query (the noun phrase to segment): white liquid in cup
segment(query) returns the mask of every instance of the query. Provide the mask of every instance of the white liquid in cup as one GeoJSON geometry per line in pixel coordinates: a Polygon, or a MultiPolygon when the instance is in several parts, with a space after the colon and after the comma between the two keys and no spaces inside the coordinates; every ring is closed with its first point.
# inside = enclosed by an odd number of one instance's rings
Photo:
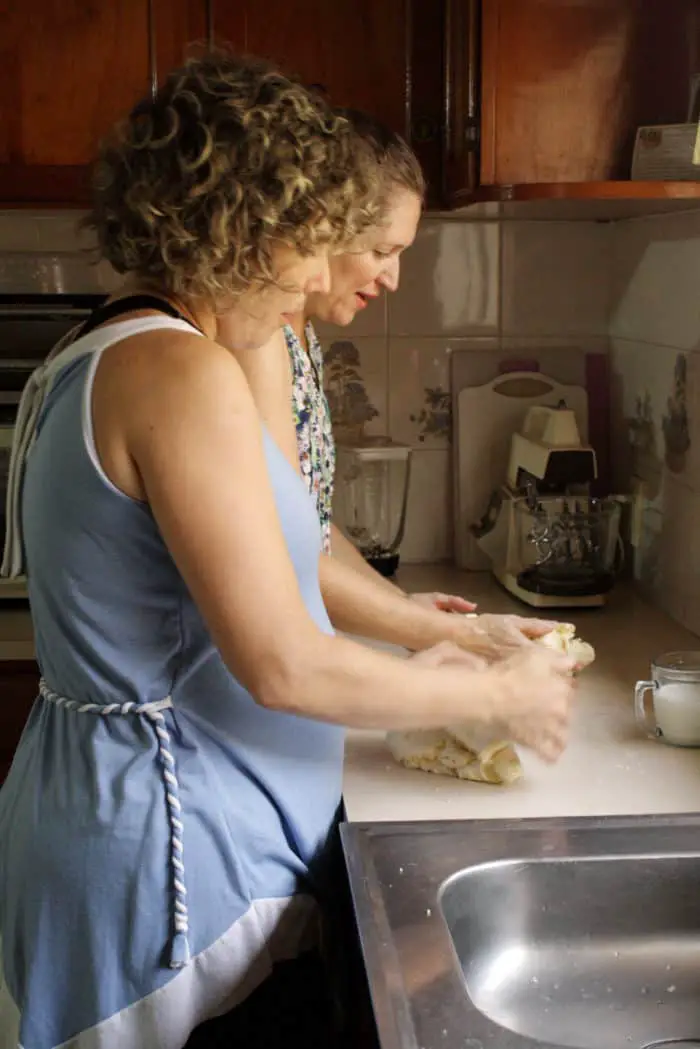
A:
{"type": "Polygon", "coordinates": [[[654,690],[653,697],[654,712],[657,724],[666,742],[681,746],[700,746],[700,684],[684,683],[667,683],[654,690]]]}

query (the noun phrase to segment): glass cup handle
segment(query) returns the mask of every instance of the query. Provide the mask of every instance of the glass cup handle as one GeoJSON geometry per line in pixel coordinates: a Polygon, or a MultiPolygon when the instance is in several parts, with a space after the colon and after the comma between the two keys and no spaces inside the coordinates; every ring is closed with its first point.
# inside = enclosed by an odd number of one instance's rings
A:
{"type": "Polygon", "coordinates": [[[655,721],[652,726],[650,717],[647,711],[645,701],[646,693],[655,691],[656,685],[654,681],[639,681],[635,687],[635,715],[637,723],[644,728],[648,736],[655,739],[660,737],[662,733],[655,721]]]}

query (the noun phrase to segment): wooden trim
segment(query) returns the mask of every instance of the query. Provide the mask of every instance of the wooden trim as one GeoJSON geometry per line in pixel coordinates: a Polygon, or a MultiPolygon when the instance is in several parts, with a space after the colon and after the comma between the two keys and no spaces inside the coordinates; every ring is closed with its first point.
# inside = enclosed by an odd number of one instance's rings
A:
{"type": "Polygon", "coordinates": [[[36,166],[29,164],[17,164],[9,163],[0,165],[0,206],[59,207],[87,207],[90,202],[89,166],[36,166]]]}
{"type": "Polygon", "coordinates": [[[498,183],[496,142],[497,122],[497,107],[501,0],[481,0],[481,75],[480,130],[480,183],[487,185],[498,183]]]}

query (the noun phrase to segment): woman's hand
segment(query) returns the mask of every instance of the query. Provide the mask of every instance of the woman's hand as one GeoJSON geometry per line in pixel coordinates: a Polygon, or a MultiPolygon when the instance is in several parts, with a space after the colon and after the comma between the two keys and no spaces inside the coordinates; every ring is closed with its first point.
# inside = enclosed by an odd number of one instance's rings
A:
{"type": "Polygon", "coordinates": [[[431,667],[452,666],[460,666],[475,670],[480,670],[488,668],[488,662],[480,656],[472,652],[468,651],[449,641],[443,641],[430,648],[414,654],[409,657],[414,664],[431,667]]]}
{"type": "Polygon", "coordinates": [[[575,659],[529,644],[498,664],[490,666],[484,659],[449,642],[444,642],[411,657],[412,662],[425,666],[459,668],[483,671],[483,691],[493,696],[493,711],[497,725],[493,732],[494,738],[501,736],[531,749],[547,762],[554,762],[566,746],[571,705],[575,694],[575,659]]]}
{"type": "Polygon", "coordinates": [[[414,593],[408,595],[411,600],[424,607],[440,611],[463,614],[474,612],[477,607],[477,605],[460,596],[449,595],[438,592],[431,592],[429,593],[414,593]]]}
{"type": "Polygon", "coordinates": [[[575,692],[575,659],[531,645],[485,671],[485,677],[492,676],[495,684],[496,715],[504,727],[507,738],[530,748],[546,761],[553,762],[562,754],[567,741],[571,707],[575,692]]]}
{"type": "Polygon", "coordinates": [[[551,632],[558,624],[553,621],[526,618],[513,615],[483,614],[475,617],[463,618],[457,626],[456,643],[461,647],[492,661],[505,658],[521,648],[529,646],[532,641],[551,632]]]}

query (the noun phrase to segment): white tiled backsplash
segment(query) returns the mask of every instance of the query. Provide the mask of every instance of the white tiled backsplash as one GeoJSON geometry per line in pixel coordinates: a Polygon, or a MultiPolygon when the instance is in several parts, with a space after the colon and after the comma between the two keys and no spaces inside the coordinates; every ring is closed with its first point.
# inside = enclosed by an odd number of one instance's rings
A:
{"type": "MultiPolygon", "coordinates": [[[[700,212],[691,212],[615,223],[536,221],[431,217],[424,219],[415,245],[403,258],[400,291],[370,306],[350,329],[321,329],[324,345],[342,362],[355,362],[363,388],[346,410],[364,412],[370,432],[387,434],[415,448],[403,558],[413,562],[449,560],[452,554],[450,487],[449,353],[456,347],[528,349],[544,345],[573,345],[598,352],[610,346],[613,364],[613,426],[616,484],[625,489],[633,470],[647,480],[651,498],[644,520],[644,547],[637,566],[640,576],[670,612],[700,633],[700,415],[700,212]]],[[[0,252],[36,250],[59,253],[78,249],[73,213],[0,212],[0,252]]],[[[102,268],[94,277],[103,286],[110,286],[110,272],[102,268]]]]}
{"type": "Polygon", "coordinates": [[[610,315],[610,334],[613,380],[613,442],[616,453],[617,482],[622,488],[633,474],[642,477],[649,496],[643,522],[642,546],[637,556],[636,573],[658,603],[694,632],[700,634],[700,212],[688,212],[624,222],[614,228],[610,315]]]}
{"type": "Polygon", "coordinates": [[[322,330],[325,345],[340,340],[352,341],[360,355],[360,375],[367,375],[367,389],[380,416],[367,428],[379,433],[382,419],[388,420],[388,433],[393,439],[410,443],[414,450],[406,533],[401,553],[405,561],[450,560],[452,555],[449,353],[456,348],[498,349],[505,345],[516,349],[567,344],[595,351],[606,347],[612,253],[611,229],[607,225],[588,222],[539,222],[428,218],[423,221],[415,246],[402,257],[401,287],[385,301],[361,313],[356,324],[345,331],[322,330]],[[386,374],[386,386],[379,392],[376,379],[379,372],[386,374]]]}

